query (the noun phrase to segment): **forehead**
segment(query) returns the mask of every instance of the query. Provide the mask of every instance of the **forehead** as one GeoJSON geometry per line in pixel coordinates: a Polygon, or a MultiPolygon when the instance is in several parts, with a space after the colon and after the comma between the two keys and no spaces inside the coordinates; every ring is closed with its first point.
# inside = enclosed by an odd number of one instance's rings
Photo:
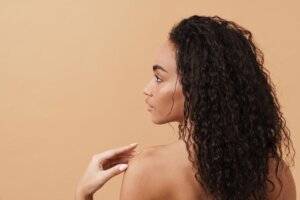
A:
{"type": "Polygon", "coordinates": [[[165,70],[171,73],[176,73],[176,63],[175,52],[175,48],[173,44],[171,42],[167,41],[162,44],[162,45],[159,49],[157,55],[155,59],[155,64],[162,66],[165,70]]]}

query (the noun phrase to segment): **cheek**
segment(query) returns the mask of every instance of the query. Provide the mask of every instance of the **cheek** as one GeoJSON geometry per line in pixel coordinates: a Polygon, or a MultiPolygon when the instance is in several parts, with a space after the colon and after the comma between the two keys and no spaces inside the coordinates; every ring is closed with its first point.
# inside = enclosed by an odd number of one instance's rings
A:
{"type": "Polygon", "coordinates": [[[172,105],[173,101],[173,96],[174,90],[172,90],[170,86],[166,85],[165,86],[161,86],[159,89],[158,87],[156,93],[154,97],[155,101],[155,107],[159,110],[165,110],[169,108],[170,109],[172,105]]]}
{"type": "Polygon", "coordinates": [[[155,106],[154,112],[152,113],[156,119],[160,118],[160,120],[165,122],[169,121],[173,121],[182,119],[183,115],[184,98],[183,96],[181,87],[177,85],[176,90],[175,92],[175,88],[174,85],[171,85],[174,87],[168,86],[162,87],[157,90],[155,96],[154,100],[155,106]]]}

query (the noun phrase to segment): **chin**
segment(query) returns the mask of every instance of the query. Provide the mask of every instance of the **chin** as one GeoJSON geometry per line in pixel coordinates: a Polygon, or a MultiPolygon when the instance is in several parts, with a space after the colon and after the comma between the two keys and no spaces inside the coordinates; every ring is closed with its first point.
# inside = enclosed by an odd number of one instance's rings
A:
{"type": "Polygon", "coordinates": [[[167,123],[165,122],[152,120],[153,123],[159,125],[167,123]]]}
{"type": "Polygon", "coordinates": [[[158,125],[165,124],[167,123],[176,121],[177,120],[173,120],[165,118],[164,119],[160,118],[161,119],[152,117],[152,121],[153,123],[158,125]]]}

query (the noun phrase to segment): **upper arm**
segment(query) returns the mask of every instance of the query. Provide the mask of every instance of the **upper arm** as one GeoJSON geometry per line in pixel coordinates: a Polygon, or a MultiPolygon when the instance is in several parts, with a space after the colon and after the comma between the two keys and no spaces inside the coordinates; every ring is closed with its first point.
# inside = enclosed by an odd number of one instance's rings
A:
{"type": "Polygon", "coordinates": [[[149,157],[146,153],[141,153],[141,154],[129,161],[129,166],[124,175],[120,195],[120,200],[142,200],[140,199],[146,200],[160,198],[166,193],[163,186],[164,182],[160,175],[161,173],[158,165],[153,158],[149,157]]]}
{"type": "Polygon", "coordinates": [[[287,199],[292,200],[296,200],[296,188],[293,176],[289,166],[283,161],[280,162],[278,169],[278,176],[280,179],[282,183],[282,188],[280,188],[280,183],[276,177],[275,172],[276,167],[275,162],[276,161],[272,161],[272,164],[270,164],[270,172],[269,179],[274,183],[274,187],[275,187],[273,191],[271,191],[273,187],[269,182],[268,185],[268,191],[267,195],[268,199],[277,200],[275,199],[281,200],[285,200],[287,199]]]}

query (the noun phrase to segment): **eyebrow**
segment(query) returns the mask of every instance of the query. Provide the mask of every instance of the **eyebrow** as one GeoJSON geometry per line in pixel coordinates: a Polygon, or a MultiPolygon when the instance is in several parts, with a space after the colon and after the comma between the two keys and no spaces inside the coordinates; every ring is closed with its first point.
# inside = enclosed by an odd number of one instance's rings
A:
{"type": "Polygon", "coordinates": [[[164,68],[158,65],[154,65],[153,67],[153,71],[159,70],[159,69],[167,73],[168,73],[164,68]]]}

